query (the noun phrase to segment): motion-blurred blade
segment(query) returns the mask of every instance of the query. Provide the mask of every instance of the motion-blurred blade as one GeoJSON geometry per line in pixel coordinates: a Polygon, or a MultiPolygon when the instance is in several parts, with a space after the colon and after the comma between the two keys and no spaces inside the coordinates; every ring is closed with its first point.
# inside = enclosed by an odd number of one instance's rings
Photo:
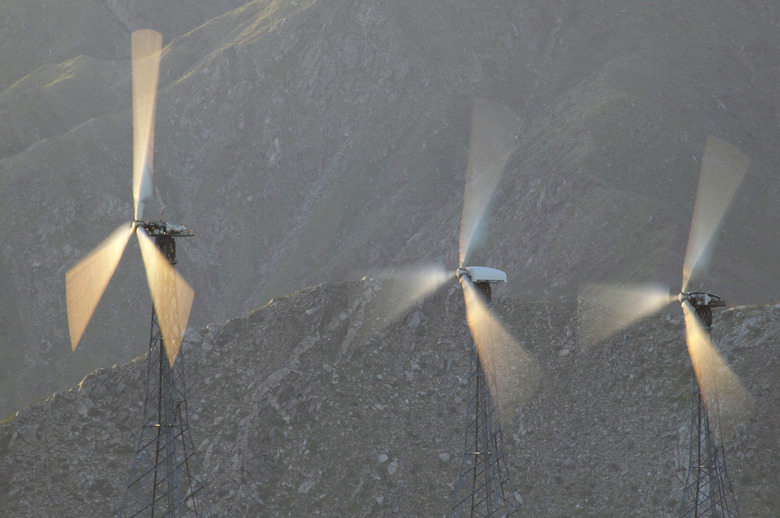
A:
{"type": "Polygon", "coordinates": [[[371,276],[376,278],[393,280],[392,285],[386,284],[383,290],[384,303],[381,310],[384,319],[391,321],[407,311],[414,304],[434,293],[448,281],[455,278],[454,272],[446,270],[443,266],[435,264],[428,264],[375,272],[371,276]]]}
{"type": "Polygon", "coordinates": [[[477,240],[482,219],[492,197],[505,165],[511,153],[520,130],[520,120],[514,112],[501,104],[485,99],[476,99],[473,106],[468,157],[468,163],[460,239],[460,266],[467,264],[470,252],[477,240]]]}
{"type": "Polygon", "coordinates": [[[697,196],[694,208],[690,233],[683,270],[682,292],[687,292],[688,284],[695,269],[706,261],[708,246],[736,192],[750,164],[750,160],[732,145],[715,137],[707,136],[700,174],[697,196]]]}
{"type": "Polygon", "coordinates": [[[624,286],[615,286],[595,283],[584,285],[580,291],[579,320],[579,341],[582,346],[589,347],[607,339],[623,329],[641,320],[658,312],[665,306],[675,299],[669,292],[668,287],[658,284],[640,284],[624,286]]]}
{"type": "Polygon", "coordinates": [[[520,406],[530,398],[541,379],[541,367],[522,347],[490,309],[476,286],[465,278],[460,278],[464,294],[467,320],[493,398],[498,404],[503,415],[512,416],[519,410],[520,406]]]}
{"type": "Polygon", "coordinates": [[[132,231],[130,225],[124,223],[88,255],[66,273],[66,304],[72,349],[75,350],[113,274],[117,267],[132,231]]]}
{"type": "Polygon", "coordinates": [[[689,353],[700,390],[701,395],[712,424],[718,424],[724,435],[728,435],[735,424],[743,420],[750,411],[751,403],[748,393],[714,347],[707,333],[703,328],[700,320],[689,302],[685,301],[683,305],[686,327],[686,339],[689,353]]]}
{"type": "Polygon", "coordinates": [[[146,268],[147,278],[157,319],[161,330],[166,353],[170,366],[173,366],[181,345],[191,309],[194,296],[194,291],[186,281],[178,275],[174,268],[159,250],[154,242],[140,226],[136,233],[139,239],[143,258],[146,268]]]}
{"type": "Polygon", "coordinates": [[[133,176],[134,220],[141,220],[143,213],[143,203],[152,196],[153,155],[155,116],[162,38],[161,34],[152,30],[145,29],[132,32],[132,80],[133,102],[133,176]]]}

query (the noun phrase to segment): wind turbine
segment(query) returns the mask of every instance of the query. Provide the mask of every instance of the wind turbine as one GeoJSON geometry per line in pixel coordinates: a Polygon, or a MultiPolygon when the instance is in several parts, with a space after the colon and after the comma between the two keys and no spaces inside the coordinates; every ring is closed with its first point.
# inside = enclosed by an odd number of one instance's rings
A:
{"type": "Polygon", "coordinates": [[[120,511],[120,516],[146,515],[151,516],[205,516],[210,512],[208,498],[189,429],[185,394],[183,357],[179,353],[194,297],[193,288],[175,271],[176,257],[175,238],[192,236],[193,232],[185,226],[161,221],[143,221],[144,206],[152,194],[154,131],[162,36],[153,30],[139,30],[131,34],[133,110],[133,189],[134,211],[132,222],[121,224],[104,242],[66,273],[66,297],[71,344],[75,351],[133,233],[139,241],[153,305],[147,369],[144,420],[130,477],[120,511]]]}
{"type": "Polygon", "coordinates": [[[491,297],[492,287],[507,280],[506,273],[495,268],[471,265],[471,255],[484,236],[484,217],[506,163],[515,147],[520,127],[519,117],[506,107],[489,99],[475,99],[472,111],[467,173],[459,243],[459,263],[454,273],[440,265],[399,269],[388,275],[411,287],[404,294],[404,302],[398,305],[404,308],[437,290],[455,277],[460,281],[464,298],[467,322],[473,338],[468,383],[467,418],[463,458],[449,516],[510,516],[516,514],[518,509],[502,450],[498,409],[513,410],[528,397],[540,380],[540,369],[537,363],[520,345],[492,310],[491,297]]]}
{"type": "Polygon", "coordinates": [[[721,298],[709,293],[689,290],[690,283],[704,268],[709,257],[712,240],[750,164],[750,160],[734,146],[716,137],[708,136],[706,140],[688,244],[683,267],[682,286],[678,295],[669,295],[669,289],[659,284],[640,284],[624,287],[594,284],[586,285],[580,293],[585,305],[582,339],[588,345],[605,339],[627,326],[659,311],[671,302],[681,303],[685,319],[686,341],[695,375],[692,409],[691,446],[688,475],[681,507],[681,516],[739,516],[725,465],[723,442],[726,426],[735,422],[748,405],[749,399],[746,391],[712,344],[710,333],[712,322],[712,308],[726,305],[721,298]]]}

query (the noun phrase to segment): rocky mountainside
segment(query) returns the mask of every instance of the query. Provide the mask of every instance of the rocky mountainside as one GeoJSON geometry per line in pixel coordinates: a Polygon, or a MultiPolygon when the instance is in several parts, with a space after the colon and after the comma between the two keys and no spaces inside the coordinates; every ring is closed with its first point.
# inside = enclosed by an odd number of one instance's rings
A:
{"type": "Polygon", "coordinates": [[[524,126],[495,198],[485,245],[473,259],[507,270],[511,281],[507,294],[519,300],[573,300],[583,280],[660,281],[678,287],[705,134],[713,134],[733,143],[752,159],[752,165],[722,229],[705,287],[733,303],[775,303],[780,293],[777,228],[780,223],[777,126],[780,20],[772,2],[719,0],[705,4],[666,0],[630,5],[612,0],[585,7],[576,2],[494,1],[489,7],[464,0],[410,1],[222,0],[140,3],[105,0],[100,2],[6,2],[0,8],[2,65],[0,75],[0,244],[0,289],[0,397],[3,416],[74,383],[95,368],[125,363],[144,351],[150,309],[137,248],[129,248],[76,354],[70,351],[64,307],[64,273],[131,214],[131,143],[129,31],[148,26],[164,33],[155,151],[155,202],[147,212],[194,228],[196,237],[179,246],[179,269],[196,289],[192,326],[224,321],[265,304],[268,299],[323,282],[360,277],[375,270],[429,261],[455,268],[472,99],[479,95],[502,103],[519,114],[524,126]]]}
{"type": "MultiPolygon", "coordinates": [[[[191,333],[184,345],[190,421],[215,516],[442,516],[448,509],[462,454],[469,338],[460,288],[454,283],[401,313],[405,284],[367,279],[359,282],[327,284],[275,300],[245,316],[191,333]]],[[[687,461],[692,371],[684,343],[683,322],[678,308],[645,321],[590,349],[583,348],[577,335],[582,314],[574,302],[522,302],[498,296],[494,306],[521,345],[542,368],[541,382],[521,395],[522,405],[502,407],[502,430],[508,466],[523,517],[676,516],[687,461]]],[[[132,461],[142,416],[144,357],[128,364],[94,372],[76,386],[26,409],[0,425],[0,505],[12,516],[113,516],[119,508],[132,461]]],[[[772,518],[780,506],[776,486],[779,463],[780,399],[777,382],[780,306],[742,306],[716,313],[714,339],[750,394],[752,405],[731,433],[726,448],[728,467],[743,516],[772,518]]]]}

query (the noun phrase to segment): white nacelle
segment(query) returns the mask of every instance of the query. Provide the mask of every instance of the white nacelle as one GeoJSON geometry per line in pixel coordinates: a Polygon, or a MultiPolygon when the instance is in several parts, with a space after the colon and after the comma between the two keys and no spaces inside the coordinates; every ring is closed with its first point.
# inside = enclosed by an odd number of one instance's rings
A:
{"type": "Polygon", "coordinates": [[[477,266],[463,268],[466,274],[473,283],[483,282],[498,283],[507,281],[507,276],[505,272],[494,268],[477,266]]]}

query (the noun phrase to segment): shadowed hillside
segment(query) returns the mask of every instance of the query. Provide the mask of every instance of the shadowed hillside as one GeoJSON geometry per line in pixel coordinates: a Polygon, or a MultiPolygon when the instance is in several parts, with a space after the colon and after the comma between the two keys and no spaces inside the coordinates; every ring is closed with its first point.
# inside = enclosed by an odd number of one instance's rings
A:
{"type": "Polygon", "coordinates": [[[259,1],[246,3],[215,1],[160,4],[13,2],[0,8],[3,30],[0,105],[0,239],[2,243],[0,381],[4,415],[75,382],[93,369],[127,362],[145,351],[150,308],[137,249],[130,246],[76,354],[68,347],[64,286],[65,272],[131,214],[131,143],[129,31],[148,26],[164,33],[155,151],[155,201],[147,212],[194,228],[196,235],[179,248],[179,269],[197,291],[191,323],[195,328],[249,311],[275,297],[328,280],[356,279],[373,270],[429,261],[455,267],[472,99],[479,95],[502,103],[519,114],[524,124],[495,199],[484,246],[473,259],[509,272],[507,294],[519,300],[574,300],[581,281],[661,281],[678,288],[705,135],[713,134],[734,144],[752,159],[752,166],[718,237],[713,264],[703,286],[732,303],[776,303],[780,290],[776,227],[780,224],[777,126],[778,18],[771,3],[720,0],[703,5],[669,0],[630,5],[610,0],[586,8],[575,2],[499,1],[488,7],[465,1],[259,1]]]}
{"type": "MultiPolygon", "coordinates": [[[[215,516],[442,516],[448,509],[462,454],[469,338],[459,286],[453,283],[391,320],[405,286],[395,282],[364,281],[311,288],[273,301],[245,316],[193,332],[183,347],[187,368],[188,408],[195,441],[215,516]]],[[[498,296],[494,305],[512,332],[543,369],[543,379],[522,405],[501,408],[504,451],[523,517],[676,516],[687,462],[692,371],[684,343],[683,322],[678,310],[643,321],[601,345],[585,350],[578,339],[579,313],[576,304],[565,302],[522,302],[498,296]]],[[[60,516],[112,516],[118,510],[132,462],[142,415],[145,357],[129,364],[89,374],[80,384],[20,413],[0,426],[0,502],[10,515],[60,516]]],[[[774,517],[779,504],[775,474],[780,466],[776,439],[780,430],[777,377],[780,306],[743,306],[717,312],[713,338],[751,396],[754,409],[736,428],[726,447],[729,471],[743,517],[774,517]]]]}

